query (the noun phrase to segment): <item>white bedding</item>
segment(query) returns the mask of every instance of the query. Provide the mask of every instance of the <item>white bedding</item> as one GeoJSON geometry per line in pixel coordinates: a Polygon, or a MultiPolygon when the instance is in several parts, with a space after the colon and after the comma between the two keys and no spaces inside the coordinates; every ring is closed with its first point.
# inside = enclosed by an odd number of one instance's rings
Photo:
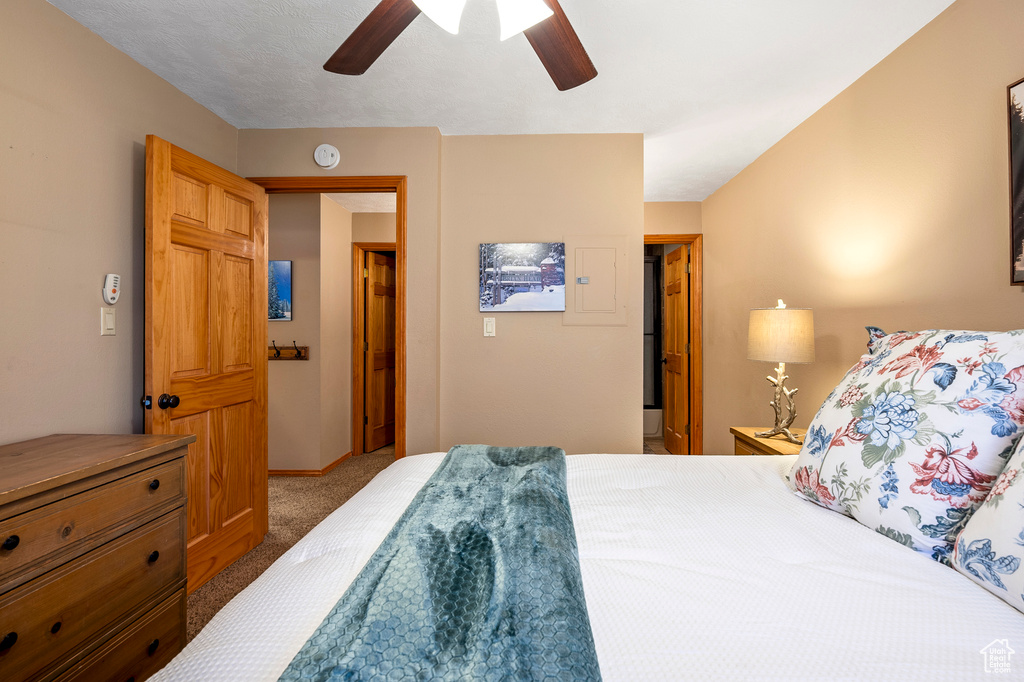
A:
{"type": "MultiPolygon", "coordinates": [[[[584,588],[602,674],[605,680],[701,679],[706,680],[989,680],[982,649],[997,639],[1020,651],[1012,672],[1024,671],[1024,615],[961,575],[848,519],[792,495],[783,480],[795,457],[680,457],[637,455],[575,455],[567,458],[568,490],[577,536],[584,588]]],[[[393,464],[306,536],[214,617],[211,623],[153,680],[275,680],[342,594],[440,461],[444,453],[408,457],[393,464]]]]}

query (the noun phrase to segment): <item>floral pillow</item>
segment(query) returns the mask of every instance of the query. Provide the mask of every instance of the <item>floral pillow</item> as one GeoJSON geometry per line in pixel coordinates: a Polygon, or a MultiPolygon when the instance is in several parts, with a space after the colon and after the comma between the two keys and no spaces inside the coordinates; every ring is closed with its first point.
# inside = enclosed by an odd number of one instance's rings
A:
{"type": "MultiPolygon", "coordinates": [[[[867,345],[868,349],[868,353],[873,355],[879,348],[883,340],[887,339],[888,335],[881,329],[877,327],[869,326],[864,328],[868,331],[869,339],[867,345]]],[[[906,332],[898,332],[902,334],[906,332]]]]}
{"type": "Polygon", "coordinates": [[[1024,554],[1024,453],[1024,439],[1020,439],[1016,449],[984,502],[971,517],[958,537],[952,557],[952,566],[1018,609],[1024,612],[1024,570],[1020,567],[1024,554]]]}
{"type": "Polygon", "coordinates": [[[879,335],[870,329],[873,338],[866,353],[827,398],[813,420],[789,479],[796,492],[823,506],[850,515],[863,524],[903,544],[947,563],[953,542],[971,514],[984,499],[1024,430],[1024,330],[993,332],[934,330],[879,335]]]}

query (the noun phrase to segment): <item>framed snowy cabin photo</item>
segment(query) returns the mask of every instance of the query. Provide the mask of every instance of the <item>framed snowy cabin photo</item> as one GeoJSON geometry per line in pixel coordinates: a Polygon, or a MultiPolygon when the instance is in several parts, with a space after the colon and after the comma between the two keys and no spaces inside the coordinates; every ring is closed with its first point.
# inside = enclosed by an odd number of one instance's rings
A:
{"type": "Polygon", "coordinates": [[[480,243],[479,300],[479,311],[484,312],[565,311],[565,242],[542,242],[538,243],[480,243]]]}

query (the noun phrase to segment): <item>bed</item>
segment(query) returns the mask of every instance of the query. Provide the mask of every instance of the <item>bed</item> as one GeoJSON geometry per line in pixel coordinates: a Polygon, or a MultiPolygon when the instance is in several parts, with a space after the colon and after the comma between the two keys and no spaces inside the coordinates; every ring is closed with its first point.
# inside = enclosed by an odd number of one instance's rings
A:
{"type": "MultiPolygon", "coordinates": [[[[223,609],[155,679],[192,681],[303,679],[313,669],[353,680],[371,677],[370,671],[436,673],[457,656],[462,671],[472,651],[474,678],[501,679],[506,673],[492,662],[532,660],[547,675],[548,644],[542,635],[520,644],[541,620],[572,660],[559,670],[586,670],[589,679],[816,680],[978,680],[1018,673],[1024,661],[1024,331],[929,330],[889,334],[871,326],[867,350],[815,413],[799,455],[756,457],[687,457],[599,454],[565,456],[554,448],[513,448],[518,454],[475,446],[405,458],[389,467],[297,544],[223,609]],[[558,584],[565,601],[507,601],[558,584]],[[555,512],[527,517],[515,504],[550,498],[555,512]],[[542,558],[507,583],[509,556],[542,558]],[[564,560],[556,571],[549,570],[543,536],[551,535],[564,560]],[[352,595],[402,595],[364,608],[352,595]],[[492,653],[509,641],[528,654],[497,658],[492,653]],[[453,470],[470,474],[444,490],[437,485],[453,470]],[[475,574],[462,570],[463,550],[482,570],[475,574]],[[468,576],[447,580],[444,591],[436,589],[439,575],[468,576]],[[421,523],[418,510],[430,507],[438,514],[421,523]],[[417,644],[391,634],[415,630],[417,644]],[[507,528],[540,530],[504,538],[507,528]],[[473,618],[452,617],[469,602],[473,618]],[[520,463],[541,472],[520,475],[520,463]],[[473,597],[456,605],[455,592],[473,597]],[[388,553],[400,535],[403,549],[388,553]],[[533,485],[542,479],[555,493],[533,485]]],[[[577,675],[549,675],[549,679],[578,679],[577,675]]]]}
{"type": "MultiPolygon", "coordinates": [[[[1020,662],[1011,661],[1014,670],[1024,666],[1024,614],[946,565],[901,545],[846,516],[822,508],[794,494],[785,480],[797,457],[674,457],[650,455],[589,454],[566,457],[567,489],[579,552],[579,565],[601,674],[605,680],[697,679],[712,680],[988,680],[991,651],[1020,648],[1020,662]]],[[[394,463],[287,552],[231,602],[154,680],[276,680],[328,613],[444,457],[443,452],[408,457],[394,463]]]]}

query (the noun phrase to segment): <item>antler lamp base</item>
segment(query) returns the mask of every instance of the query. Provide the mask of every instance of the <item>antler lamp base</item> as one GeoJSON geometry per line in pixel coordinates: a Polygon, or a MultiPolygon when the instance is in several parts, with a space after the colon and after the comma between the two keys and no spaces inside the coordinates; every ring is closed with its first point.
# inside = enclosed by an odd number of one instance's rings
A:
{"type": "Polygon", "coordinates": [[[797,388],[789,389],[785,387],[785,382],[788,377],[785,373],[785,363],[779,363],[776,369],[776,377],[769,376],[765,378],[775,386],[774,400],[769,403],[774,409],[775,419],[774,426],[771,430],[754,433],[757,438],[770,438],[780,434],[794,444],[803,444],[789,429],[797,415],[795,408],[794,397],[798,390],[797,388]],[[782,403],[784,397],[786,404],[787,416],[782,418],[782,403]]]}

